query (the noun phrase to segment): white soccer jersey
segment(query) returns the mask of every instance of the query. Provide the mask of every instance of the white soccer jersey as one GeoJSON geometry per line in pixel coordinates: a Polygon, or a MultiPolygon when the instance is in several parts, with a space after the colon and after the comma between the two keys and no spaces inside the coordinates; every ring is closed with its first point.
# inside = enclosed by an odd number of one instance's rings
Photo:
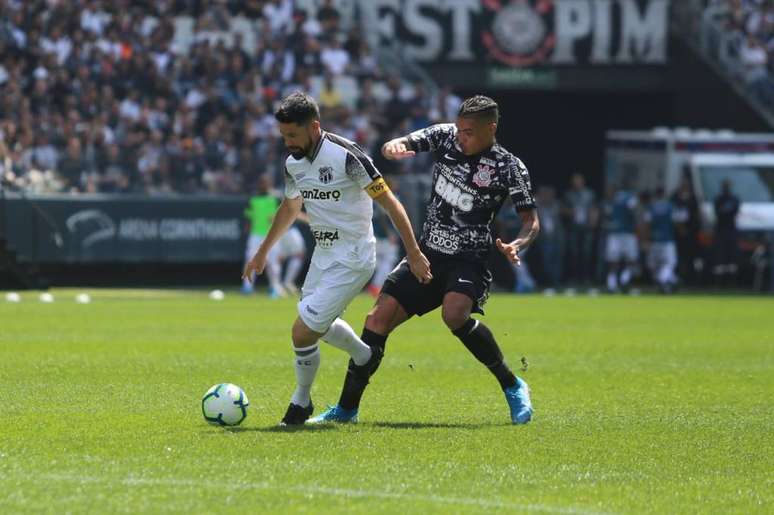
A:
{"type": "Polygon", "coordinates": [[[292,199],[302,196],[316,244],[312,259],[316,266],[324,270],[336,262],[355,268],[373,266],[375,259],[375,240],[372,227],[372,199],[385,192],[387,188],[381,175],[369,157],[355,143],[334,134],[324,132],[311,156],[298,159],[288,156],[285,167],[285,197],[292,199]]]}

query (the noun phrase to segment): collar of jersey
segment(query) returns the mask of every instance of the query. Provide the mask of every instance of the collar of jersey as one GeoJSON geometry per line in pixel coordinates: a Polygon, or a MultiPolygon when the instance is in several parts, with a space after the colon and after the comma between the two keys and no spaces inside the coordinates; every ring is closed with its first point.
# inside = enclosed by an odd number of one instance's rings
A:
{"type": "Polygon", "coordinates": [[[321,135],[311,155],[310,156],[306,156],[310,163],[314,161],[319,153],[322,146],[323,142],[326,138],[327,132],[321,129],[321,135]]]}

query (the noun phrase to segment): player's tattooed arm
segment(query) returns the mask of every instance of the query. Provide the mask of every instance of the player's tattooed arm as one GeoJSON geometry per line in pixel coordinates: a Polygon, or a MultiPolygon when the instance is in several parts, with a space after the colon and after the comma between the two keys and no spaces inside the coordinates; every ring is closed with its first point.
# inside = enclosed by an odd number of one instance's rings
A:
{"type": "Polygon", "coordinates": [[[519,211],[518,213],[521,219],[522,225],[521,229],[516,239],[509,243],[503,243],[501,239],[496,239],[496,247],[512,264],[520,265],[519,251],[528,247],[538,235],[540,228],[539,220],[537,210],[533,208],[528,210],[519,211]]]}
{"type": "Polygon", "coordinates": [[[455,138],[455,133],[456,129],[454,124],[444,123],[446,124],[436,124],[413,132],[403,137],[397,138],[389,141],[383,145],[382,150],[383,155],[388,159],[401,159],[415,155],[416,152],[422,152],[435,151],[455,138]]]}
{"type": "Polygon", "coordinates": [[[406,158],[415,155],[415,151],[411,150],[408,138],[404,136],[404,137],[394,139],[387,142],[383,145],[381,150],[384,157],[390,160],[397,160],[406,158]]]}

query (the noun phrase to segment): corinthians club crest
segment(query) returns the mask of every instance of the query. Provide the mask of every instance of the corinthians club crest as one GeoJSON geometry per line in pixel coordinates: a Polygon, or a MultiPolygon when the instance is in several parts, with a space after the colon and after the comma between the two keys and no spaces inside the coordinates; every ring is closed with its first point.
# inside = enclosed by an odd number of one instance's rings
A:
{"type": "Polygon", "coordinates": [[[491,184],[495,169],[485,164],[479,164],[477,170],[472,179],[473,183],[480,187],[487,187],[491,184]]]}
{"type": "Polygon", "coordinates": [[[544,61],[556,45],[556,37],[550,25],[554,9],[553,0],[486,0],[482,0],[484,7],[493,14],[491,30],[482,32],[482,42],[493,58],[504,64],[517,67],[530,66],[544,61]]]}
{"type": "Polygon", "coordinates": [[[324,166],[319,169],[319,178],[320,182],[324,184],[328,184],[332,180],[333,176],[333,171],[332,167],[328,166],[324,166]]]}

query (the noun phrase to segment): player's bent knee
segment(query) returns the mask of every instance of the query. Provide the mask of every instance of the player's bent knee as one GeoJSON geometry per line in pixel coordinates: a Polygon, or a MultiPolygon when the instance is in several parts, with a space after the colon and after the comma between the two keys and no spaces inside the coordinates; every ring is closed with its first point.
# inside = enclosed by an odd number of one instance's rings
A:
{"type": "Polygon", "coordinates": [[[386,295],[381,295],[374,306],[368,314],[365,323],[365,328],[378,334],[385,335],[392,331],[392,329],[404,320],[400,320],[402,314],[404,319],[406,318],[402,311],[402,309],[398,303],[393,297],[386,295]]]}
{"type": "Polygon", "coordinates": [[[442,311],[442,319],[449,329],[453,331],[463,326],[470,316],[470,311],[463,309],[448,309],[444,308],[442,311]]]}
{"type": "Polygon", "coordinates": [[[459,294],[453,294],[449,293],[445,299],[442,308],[442,319],[449,329],[453,331],[463,326],[469,318],[471,313],[471,301],[466,297],[459,294]]]}
{"type": "Polygon", "coordinates": [[[320,333],[314,331],[308,327],[300,317],[297,317],[293,325],[291,334],[294,346],[297,347],[305,347],[313,344],[321,337],[320,333]]]}
{"type": "Polygon", "coordinates": [[[390,325],[390,317],[385,312],[377,310],[376,307],[367,315],[364,326],[368,330],[378,334],[386,334],[391,330],[390,325]]]}

